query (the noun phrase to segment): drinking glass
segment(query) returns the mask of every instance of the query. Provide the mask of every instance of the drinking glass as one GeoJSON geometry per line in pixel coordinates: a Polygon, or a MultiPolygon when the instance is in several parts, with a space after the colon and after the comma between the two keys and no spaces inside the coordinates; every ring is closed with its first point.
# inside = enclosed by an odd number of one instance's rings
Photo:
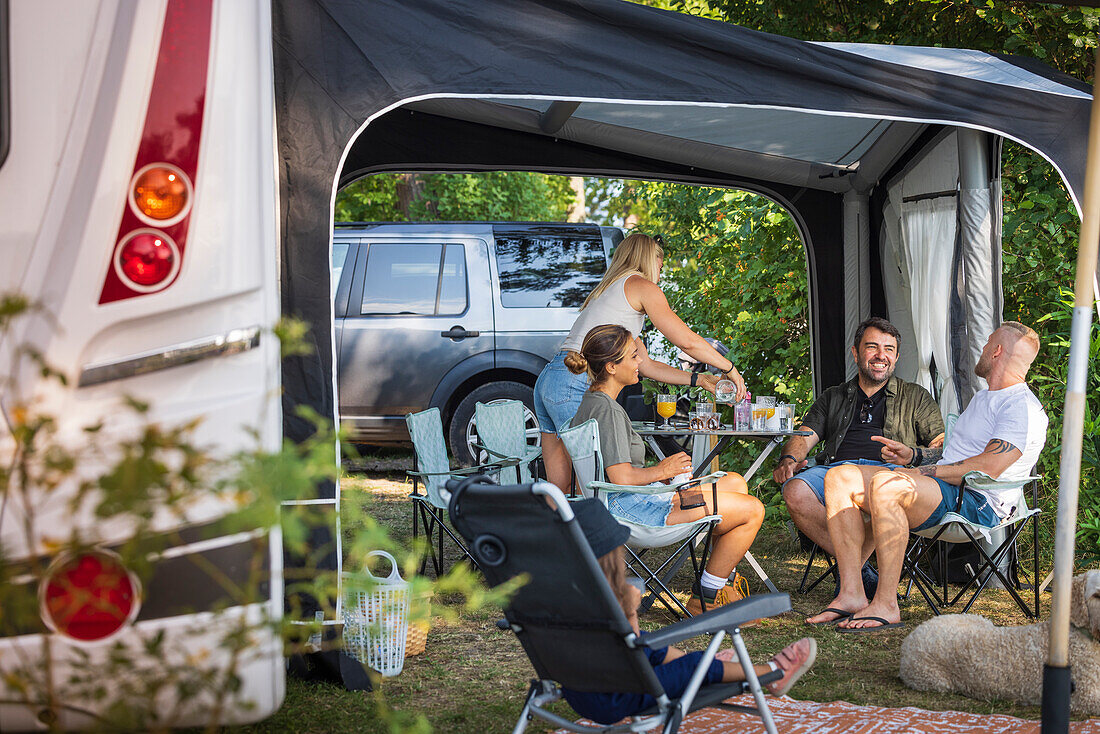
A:
{"type": "Polygon", "coordinates": [[[665,428],[669,428],[669,419],[676,413],[676,400],[675,395],[661,394],[657,396],[657,412],[663,419],[663,423],[661,427],[665,428]]]}

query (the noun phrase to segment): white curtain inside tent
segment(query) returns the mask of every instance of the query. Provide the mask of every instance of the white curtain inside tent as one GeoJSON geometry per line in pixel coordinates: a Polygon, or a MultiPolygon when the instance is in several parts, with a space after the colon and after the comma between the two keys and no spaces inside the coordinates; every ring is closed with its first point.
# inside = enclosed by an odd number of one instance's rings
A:
{"type": "Polygon", "coordinates": [[[959,401],[951,378],[950,344],[948,331],[951,272],[957,225],[957,203],[955,197],[938,197],[913,201],[903,201],[901,205],[901,236],[911,295],[911,310],[916,337],[917,369],[915,381],[929,389],[937,397],[943,414],[958,412],[959,401]],[[936,373],[934,378],[931,368],[934,359],[936,373]]]}

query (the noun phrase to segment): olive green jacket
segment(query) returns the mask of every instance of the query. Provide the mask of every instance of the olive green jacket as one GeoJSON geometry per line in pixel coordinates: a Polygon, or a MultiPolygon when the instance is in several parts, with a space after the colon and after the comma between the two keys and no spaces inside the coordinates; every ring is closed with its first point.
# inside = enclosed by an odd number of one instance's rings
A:
{"type": "MultiPolygon", "coordinates": [[[[887,394],[884,433],[885,437],[902,443],[911,448],[922,447],[923,463],[937,460],[941,451],[927,451],[929,442],[944,431],[944,423],[938,406],[928,391],[919,385],[892,376],[884,388],[887,394]]],[[[801,427],[811,429],[822,439],[817,457],[818,464],[831,462],[844,438],[858,405],[860,393],[857,376],[847,382],[828,389],[817,399],[803,419],[801,427]]],[[[881,455],[864,457],[873,460],[881,460],[881,455]]]]}

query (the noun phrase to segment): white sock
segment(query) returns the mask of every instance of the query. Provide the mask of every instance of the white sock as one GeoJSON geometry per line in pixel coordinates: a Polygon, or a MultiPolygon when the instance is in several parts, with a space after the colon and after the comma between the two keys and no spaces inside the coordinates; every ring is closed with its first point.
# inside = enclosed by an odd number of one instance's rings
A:
{"type": "Polygon", "coordinates": [[[700,578],[700,584],[702,588],[715,593],[725,585],[727,580],[704,571],[700,578]]]}

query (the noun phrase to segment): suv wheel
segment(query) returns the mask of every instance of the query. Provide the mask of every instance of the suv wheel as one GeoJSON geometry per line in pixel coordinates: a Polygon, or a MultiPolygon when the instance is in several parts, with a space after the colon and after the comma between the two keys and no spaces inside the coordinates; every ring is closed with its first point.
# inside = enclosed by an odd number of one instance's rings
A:
{"type": "Polygon", "coordinates": [[[520,400],[524,405],[525,430],[529,446],[539,446],[540,436],[538,423],[533,410],[533,389],[529,386],[515,381],[492,382],[480,386],[469,393],[458,405],[451,419],[448,431],[448,441],[452,454],[461,465],[468,466],[484,462],[488,457],[475,455],[476,450],[473,445],[478,442],[475,417],[475,406],[477,402],[487,403],[494,400],[507,399],[520,400]]]}

